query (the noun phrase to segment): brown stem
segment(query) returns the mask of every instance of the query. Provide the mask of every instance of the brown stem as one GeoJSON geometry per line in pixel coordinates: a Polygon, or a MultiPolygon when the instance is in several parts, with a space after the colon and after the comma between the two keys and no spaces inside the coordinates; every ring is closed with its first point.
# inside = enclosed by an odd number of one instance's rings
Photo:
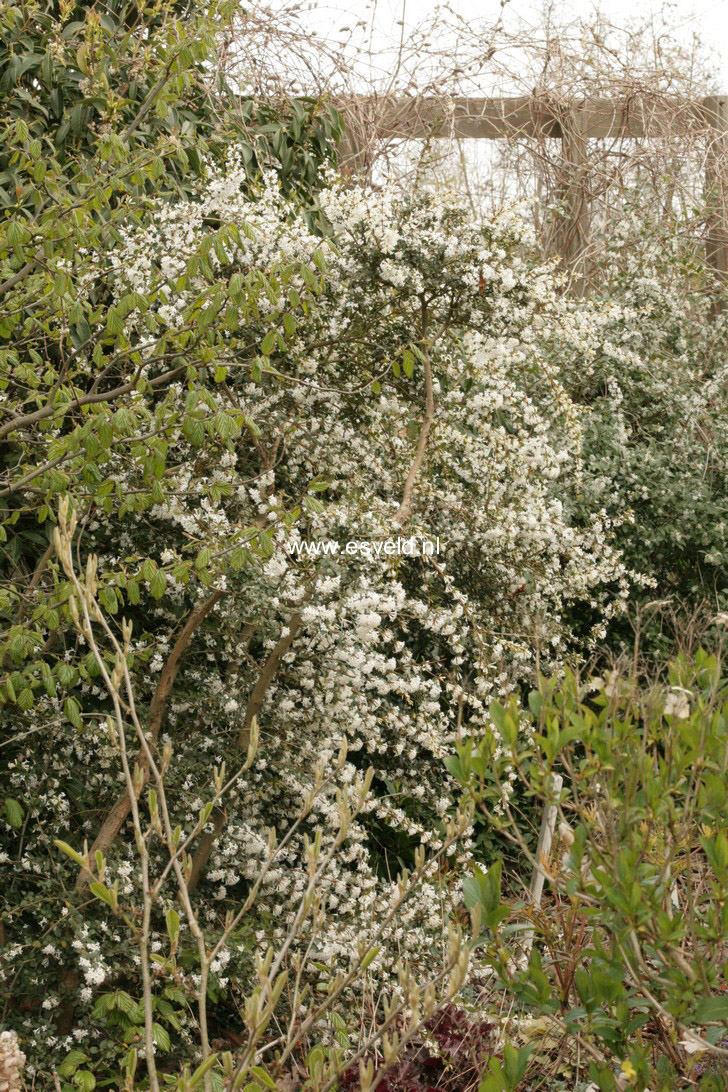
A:
{"type": "Polygon", "coordinates": [[[213,825],[212,831],[206,831],[201,834],[192,857],[192,862],[187,887],[189,894],[195,890],[215,845],[227,821],[227,816],[224,810],[220,808],[215,810],[212,817],[213,825]]]}
{"type": "Polygon", "coordinates": [[[37,563],[30,581],[24,594],[23,600],[19,606],[16,618],[16,624],[20,624],[24,619],[28,606],[28,599],[38,586],[49,561],[53,554],[55,549],[54,543],[51,541],[37,563]]]}
{"type": "Polygon", "coordinates": [[[56,1030],[58,1035],[64,1037],[69,1035],[75,1023],[76,1010],[75,1003],[73,999],[80,983],[80,975],[76,969],[65,969],[60,976],[60,992],[63,999],[55,1015],[56,1030]]]}
{"type": "MultiPolygon", "coordinates": [[[[7,424],[0,427],[0,438],[33,424],[50,416],[55,412],[62,410],[64,415],[72,410],[91,404],[97,404],[110,401],[134,390],[138,383],[138,376],[133,380],[122,384],[110,391],[78,397],[60,407],[53,404],[47,404],[40,409],[27,414],[21,417],[11,419],[7,424]]],[[[156,388],[166,382],[170,381],[186,371],[187,366],[183,365],[170,370],[160,376],[148,381],[148,388],[156,388]]]]}
{"type": "MultiPolygon", "coordinates": [[[[249,697],[243,722],[238,739],[238,748],[242,751],[247,751],[250,743],[252,721],[258,714],[281,659],[292,644],[302,624],[301,613],[295,613],[290,617],[286,634],[281,636],[266,660],[261,672],[249,697]]],[[[192,856],[191,874],[187,885],[189,891],[193,891],[197,885],[226,822],[226,814],[221,808],[214,813],[213,830],[202,834],[192,856]]]]}
{"type": "Polygon", "coordinates": [[[0,284],[0,296],[9,291],[24,279],[31,271],[36,263],[43,255],[43,251],[41,248],[37,253],[37,257],[26,263],[20,270],[0,284]]]}
{"type": "Polygon", "coordinates": [[[4,497],[16,493],[36,478],[41,475],[53,469],[78,453],[75,452],[69,452],[34,469],[12,484],[0,490],[0,496],[4,497]]]}
{"type": "Polygon", "coordinates": [[[136,115],[125,131],[122,138],[126,142],[144,118],[171,77],[171,71],[174,63],[177,59],[181,50],[177,49],[167,64],[162,76],[152,90],[136,115]]]}
{"type": "Polygon", "coordinates": [[[282,657],[290,647],[302,623],[301,613],[294,613],[289,620],[286,634],[280,637],[267,659],[249,698],[243,723],[238,738],[238,746],[240,750],[246,751],[250,742],[250,734],[253,718],[257,716],[269,687],[282,657]]]}
{"type": "MultiPolygon", "coordinates": [[[[181,659],[190,643],[195,632],[222,596],[222,590],[217,590],[191,613],[163,669],[150,705],[150,722],[147,734],[149,742],[153,747],[157,741],[168,698],[177,675],[181,659]]],[[[108,852],[131,809],[131,800],[128,792],[124,792],[116,801],[108,813],[91,848],[90,857],[92,862],[97,851],[108,852]]],[[[141,751],[136,764],[143,773],[138,787],[140,793],[147,776],[147,762],[141,751]]],[[[84,867],[77,877],[76,887],[81,890],[92,878],[92,873],[84,867]]]]}

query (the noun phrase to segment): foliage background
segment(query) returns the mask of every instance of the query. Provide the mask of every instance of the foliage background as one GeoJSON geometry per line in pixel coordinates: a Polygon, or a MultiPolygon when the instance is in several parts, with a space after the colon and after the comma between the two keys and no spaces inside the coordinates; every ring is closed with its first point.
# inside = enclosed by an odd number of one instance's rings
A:
{"type": "MultiPolygon", "coordinates": [[[[426,1027],[460,1029],[441,1047],[462,1086],[513,1090],[525,1080],[532,1048],[518,1028],[545,1015],[563,1039],[591,1045],[590,1087],[660,1087],[694,1072],[680,1033],[710,1051],[726,1023],[720,981],[725,842],[719,785],[726,768],[720,661],[703,653],[660,674],[675,640],[653,603],[668,600],[704,617],[703,639],[719,652],[726,607],[726,324],[723,300],[694,243],[695,210],[657,207],[654,182],[622,186],[590,297],[576,300],[512,207],[480,217],[420,162],[415,187],[359,187],[333,170],[343,122],[326,96],[257,95],[218,52],[235,6],[160,4],[4,4],[0,12],[0,299],[0,500],[4,801],[3,1022],[17,1031],[36,1087],[146,1086],[151,1053],[173,1086],[194,1087],[184,1069],[205,1060],[198,995],[205,961],[194,941],[196,919],[216,953],[204,992],[215,1051],[236,1049],[258,983],[272,991],[261,951],[270,940],[308,989],[337,998],[313,1028],[297,989],[279,1003],[303,1060],[293,1076],[285,1050],[266,1078],[332,1088],[355,1057],[392,1068],[391,1082],[420,1079],[426,1027]],[[190,841],[189,876],[150,907],[140,876],[117,732],[109,728],[122,617],[134,622],[124,661],[151,749],[164,759],[169,811],[190,841]],[[550,896],[531,960],[516,979],[498,930],[509,915],[517,935],[547,776],[567,762],[586,819],[575,841],[603,871],[582,876],[576,856],[550,896]],[[290,553],[292,544],[406,532],[442,538],[445,559],[398,559],[386,565],[290,553]],[[507,696],[590,658],[603,672],[589,688],[547,689],[526,714],[504,712],[507,696]],[[291,831],[318,762],[336,767],[263,884],[269,826],[291,831]],[[73,556],[85,583],[77,586],[52,537],[61,496],[81,518],[73,556]],[[615,769],[621,840],[633,833],[632,858],[618,857],[614,827],[600,823],[605,772],[615,769]],[[434,995],[411,984],[434,968],[476,1022],[446,1008],[433,1019],[434,995]],[[327,861],[315,881],[328,913],[288,932],[311,884],[311,852],[327,861]],[[678,896],[690,902],[689,929],[666,924],[665,869],[679,867],[678,896]],[[585,976],[563,981],[563,938],[583,920],[585,976]],[[632,645],[635,611],[645,616],[626,687],[607,674],[610,656],[632,645]],[[97,647],[76,619],[89,586],[109,629],[97,647]],[[477,1018],[515,998],[516,1021],[492,1036],[477,1018]],[[410,1039],[384,1047],[389,988],[410,1039]],[[629,759],[642,747],[655,754],[656,773],[639,787],[629,759]],[[650,948],[637,965],[605,936],[631,937],[650,948]],[[449,836],[462,794],[481,816],[449,836]],[[409,868],[418,895],[399,907],[397,875],[409,868]],[[150,989],[139,936],[146,928],[156,972],[150,989]],[[500,854],[508,861],[506,902],[497,886],[500,854]],[[229,920],[254,891],[255,899],[229,936],[229,920]],[[629,887],[639,859],[648,898],[629,887]],[[677,759],[666,782],[660,755],[670,747],[677,759]],[[473,914],[471,940],[454,929],[473,914]],[[371,793],[356,804],[368,766],[371,793]],[[613,984],[628,975],[631,1001],[613,984]]],[[[136,759],[150,866],[163,875],[174,841],[160,833],[151,761],[136,759]]],[[[559,801],[567,831],[576,804],[559,801]]],[[[2,1040],[9,1072],[15,1040],[2,1040]]]]}

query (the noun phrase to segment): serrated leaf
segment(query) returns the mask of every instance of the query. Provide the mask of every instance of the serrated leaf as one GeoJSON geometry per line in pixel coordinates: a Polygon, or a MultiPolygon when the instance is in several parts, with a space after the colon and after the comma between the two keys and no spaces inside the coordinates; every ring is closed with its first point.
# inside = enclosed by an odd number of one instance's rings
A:
{"type": "Polygon", "coordinates": [[[26,711],[30,710],[34,704],[34,697],[32,689],[26,687],[18,693],[17,702],[20,709],[26,711]]]}
{"type": "Polygon", "coordinates": [[[123,333],[124,327],[122,318],[116,306],[111,306],[107,312],[106,333],[112,336],[116,336],[123,333]]]}
{"type": "Polygon", "coordinates": [[[262,341],[261,346],[261,353],[265,356],[270,355],[274,350],[276,342],[276,331],[272,329],[267,332],[262,341]]]}
{"type": "Polygon", "coordinates": [[[16,799],[7,797],[4,802],[6,818],[9,825],[14,829],[19,829],[22,827],[25,813],[23,807],[16,799]]]}
{"type": "Polygon", "coordinates": [[[72,1076],[76,1069],[85,1062],[89,1060],[88,1056],[83,1052],[79,1050],[72,1050],[63,1061],[58,1068],[58,1074],[64,1078],[72,1076]]]}
{"type": "Polygon", "coordinates": [[[179,935],[179,928],[180,922],[179,915],[174,908],[170,908],[166,914],[166,925],[171,944],[175,944],[179,935]]]}
{"type": "Polygon", "coordinates": [[[166,589],[166,576],[163,570],[157,569],[150,581],[150,593],[152,597],[158,600],[164,596],[166,589]]]}
{"type": "Polygon", "coordinates": [[[158,1046],[161,1051],[166,1052],[170,1051],[171,1042],[169,1034],[165,1028],[161,1024],[154,1022],[152,1030],[154,1043],[158,1046]]]}
{"type": "Polygon", "coordinates": [[[80,713],[80,706],[74,697],[68,697],[64,704],[64,712],[67,719],[75,728],[80,729],[82,726],[82,721],[80,713]]]}
{"type": "Polygon", "coordinates": [[[196,447],[200,447],[204,444],[205,436],[205,426],[203,420],[198,417],[189,415],[185,417],[182,427],[183,437],[191,444],[196,447]]]}

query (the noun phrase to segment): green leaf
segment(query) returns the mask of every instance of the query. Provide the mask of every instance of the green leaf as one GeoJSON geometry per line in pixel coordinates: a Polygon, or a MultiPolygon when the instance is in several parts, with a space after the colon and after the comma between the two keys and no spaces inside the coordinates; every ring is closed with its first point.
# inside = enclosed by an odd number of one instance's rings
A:
{"type": "Polygon", "coordinates": [[[60,662],[56,667],[56,674],[62,686],[67,687],[73,684],[76,673],[74,668],[71,665],[60,662]]]}
{"type": "Polygon", "coordinates": [[[82,725],[82,721],[80,713],[80,706],[77,700],[72,697],[68,697],[64,704],[64,713],[69,722],[77,729],[81,729],[82,725]]]}
{"type": "Polygon", "coordinates": [[[325,1063],[325,1055],[323,1049],[320,1045],[315,1045],[309,1052],[306,1058],[306,1067],[310,1075],[315,1078],[319,1077],[325,1063]]]}
{"type": "Polygon", "coordinates": [[[45,661],[41,661],[40,666],[40,670],[41,676],[46,692],[49,696],[55,696],[56,692],[56,687],[52,672],[49,666],[45,661]]]}
{"type": "Polygon", "coordinates": [[[275,1092],[276,1087],[275,1083],[263,1068],[259,1066],[252,1066],[250,1070],[251,1074],[255,1075],[256,1079],[266,1088],[272,1089],[275,1092]]]}
{"type": "Polygon", "coordinates": [[[179,915],[174,908],[170,908],[166,914],[166,924],[167,930],[171,943],[174,945],[178,939],[180,922],[179,915]]]}
{"type": "Polygon", "coordinates": [[[131,1048],[127,1054],[125,1066],[127,1075],[133,1078],[136,1071],[138,1056],[136,1048],[131,1048]]]}
{"type": "Polygon", "coordinates": [[[99,590],[98,597],[101,605],[107,613],[113,614],[117,612],[118,608],[118,603],[116,594],[113,588],[109,586],[105,586],[99,590]]]}
{"type": "Polygon", "coordinates": [[[25,813],[21,804],[14,798],[6,797],[4,803],[6,818],[9,825],[14,829],[18,829],[22,827],[25,813]]]}
{"type": "Polygon", "coordinates": [[[164,596],[166,589],[166,576],[163,570],[157,569],[150,581],[150,593],[152,597],[158,600],[164,596]]]}
{"type": "Polygon", "coordinates": [[[112,995],[113,999],[113,1003],[112,1007],[124,1013],[128,1016],[133,1019],[137,1009],[137,1004],[131,996],[126,991],[120,990],[112,995]]]}
{"type": "Polygon", "coordinates": [[[189,1086],[193,1088],[197,1087],[202,1081],[205,1076],[213,1067],[217,1063],[218,1055],[214,1054],[207,1058],[195,1071],[192,1075],[189,1082],[189,1086]]]}
{"type": "Polygon", "coordinates": [[[58,1072],[61,1077],[71,1077],[79,1066],[90,1059],[84,1052],[74,1049],[65,1058],[58,1068],[58,1072]]]}
{"type": "MultiPolygon", "coordinates": [[[[12,246],[22,245],[26,240],[27,236],[27,231],[21,222],[17,220],[12,220],[8,226],[6,234],[7,242],[12,246]]],[[[65,285],[65,276],[64,283],[65,285]]]]}
{"type": "Polygon", "coordinates": [[[239,571],[250,558],[250,551],[244,547],[236,547],[232,552],[229,560],[230,568],[234,571],[239,571]]]}
{"type": "Polygon", "coordinates": [[[95,881],[89,885],[89,890],[99,899],[108,905],[113,908],[114,904],[114,899],[111,891],[106,886],[106,885],[98,881],[95,881]]]}
{"type": "Polygon", "coordinates": [[[205,426],[203,420],[197,416],[187,415],[183,421],[182,430],[184,438],[194,447],[200,447],[204,444],[205,436],[205,426]]]}
{"type": "Polygon", "coordinates": [[[477,864],[473,869],[473,875],[467,878],[463,883],[463,896],[467,908],[471,909],[477,904],[481,905],[483,921],[488,928],[493,929],[499,924],[508,913],[507,909],[501,906],[501,877],[502,863],[498,858],[485,873],[477,864]]]}
{"type": "Polygon", "coordinates": [[[537,691],[531,691],[529,694],[528,701],[529,707],[535,718],[539,717],[541,709],[543,705],[543,696],[537,691]]]}
{"type": "Polygon", "coordinates": [[[142,564],[140,571],[141,578],[150,584],[157,572],[157,566],[155,561],[150,558],[146,558],[142,564]]]}
{"type": "Polygon", "coordinates": [[[274,350],[276,342],[276,330],[269,330],[264,337],[261,344],[261,353],[265,356],[270,355],[274,350]]]}
{"type": "Polygon", "coordinates": [[[728,839],[722,831],[718,831],[717,835],[713,838],[702,838],[701,840],[704,850],[713,869],[719,877],[723,875],[728,868],[728,839]]]}
{"type": "Polygon", "coordinates": [[[106,333],[112,336],[116,336],[123,333],[124,327],[122,318],[117,307],[111,306],[107,312],[106,333]]]}
{"type": "Polygon", "coordinates": [[[371,948],[366,954],[362,960],[361,965],[361,970],[364,971],[370,966],[380,951],[380,946],[377,945],[371,948]]]}
{"type": "Polygon", "coordinates": [[[491,1058],[489,1065],[489,1072],[480,1083],[478,1092],[508,1092],[507,1087],[499,1059],[491,1058]]]}
{"type": "Polygon", "coordinates": [[[530,1055],[535,1047],[535,1043],[531,1043],[522,1048],[518,1049],[506,1042],[503,1051],[503,1068],[509,1090],[515,1090],[524,1078],[528,1065],[530,1055]]]}
{"type": "Polygon", "coordinates": [[[195,567],[200,571],[204,571],[209,567],[212,555],[209,547],[203,547],[198,553],[195,560],[195,567]]]}
{"type": "Polygon", "coordinates": [[[701,1024],[716,1021],[724,1021],[728,1020],[728,995],[724,996],[716,996],[704,999],[697,1005],[695,1012],[695,1018],[696,1022],[701,1024]]]}
{"type": "Polygon", "coordinates": [[[20,709],[26,711],[31,709],[34,704],[34,698],[33,691],[28,687],[26,687],[18,693],[17,703],[20,709]]]}
{"type": "Polygon", "coordinates": [[[85,867],[85,862],[83,857],[67,843],[61,840],[55,839],[54,844],[58,849],[72,859],[75,863],[81,867],[85,867]]]}
{"type": "Polygon", "coordinates": [[[154,1043],[157,1045],[162,1052],[169,1052],[171,1044],[169,1033],[167,1031],[161,1024],[154,1022],[152,1030],[154,1043]]]}

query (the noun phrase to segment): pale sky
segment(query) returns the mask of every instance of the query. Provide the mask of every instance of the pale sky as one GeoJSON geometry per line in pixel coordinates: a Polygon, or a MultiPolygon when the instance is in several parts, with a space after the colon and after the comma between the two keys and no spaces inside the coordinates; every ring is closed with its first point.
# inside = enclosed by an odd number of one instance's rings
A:
{"type": "MultiPolygon", "coordinates": [[[[651,15],[659,21],[660,15],[678,38],[687,45],[695,34],[704,42],[712,57],[711,69],[715,72],[715,87],[711,90],[728,93],[728,0],[666,0],[599,0],[599,9],[614,25],[623,26],[631,19],[651,15]]],[[[304,5],[307,10],[305,22],[320,34],[325,34],[333,42],[341,40],[341,27],[354,25],[359,19],[374,27],[374,42],[395,42],[402,31],[398,21],[404,18],[405,28],[410,29],[445,5],[437,0],[314,0],[304,5]]],[[[501,0],[449,0],[448,6],[458,15],[474,25],[481,21],[492,24],[498,16],[501,0]]],[[[540,12],[545,7],[543,0],[507,0],[504,17],[508,28],[519,20],[537,26],[540,12]]],[[[588,16],[596,5],[587,0],[556,0],[554,8],[571,16],[588,16]]]]}

